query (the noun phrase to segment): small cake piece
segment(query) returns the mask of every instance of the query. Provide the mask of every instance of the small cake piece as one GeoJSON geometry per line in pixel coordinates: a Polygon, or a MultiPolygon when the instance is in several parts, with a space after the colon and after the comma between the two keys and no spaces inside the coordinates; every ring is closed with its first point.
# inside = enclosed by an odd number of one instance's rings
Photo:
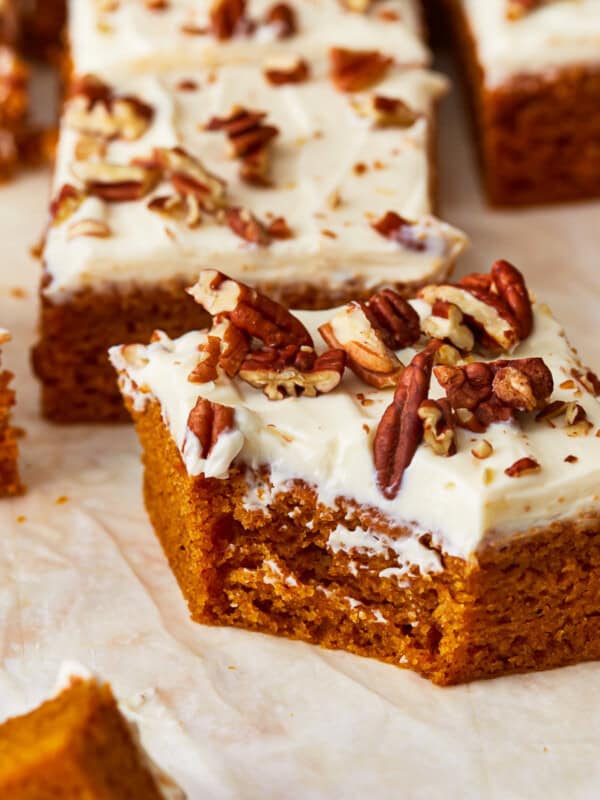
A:
{"type": "MultiPolygon", "coordinates": [[[[23,488],[19,478],[18,463],[18,448],[15,429],[11,425],[12,408],[15,402],[15,394],[10,385],[13,375],[8,371],[0,369],[0,497],[3,497],[20,494],[23,488]]],[[[1,362],[1,347],[10,340],[10,333],[0,328],[0,364],[1,362]]]]}
{"type": "Polygon", "coordinates": [[[413,669],[442,685],[522,671],[539,670],[600,657],[600,438],[600,380],[581,364],[546,306],[531,301],[520,272],[507,262],[497,262],[489,275],[472,275],[457,284],[428,284],[410,304],[390,289],[332,311],[290,313],[255,291],[214,271],[205,270],[189,293],[214,317],[212,327],[173,340],[158,331],[150,345],[128,345],[110,350],[124,397],[135,420],[143,448],[145,501],[154,527],[196,622],[238,626],[340,648],[413,669]]]}
{"type": "Polygon", "coordinates": [[[427,65],[431,58],[424,42],[419,0],[380,0],[358,3],[341,0],[285,0],[171,0],[167,3],[153,0],[117,0],[101,3],[96,0],[71,0],[69,12],[69,37],[73,67],[77,74],[94,73],[111,80],[118,76],[158,72],[175,68],[195,69],[199,66],[246,62],[259,64],[269,57],[297,55],[311,60],[331,47],[384,51],[405,65],[427,65]]]}
{"type": "Polygon", "coordinates": [[[43,405],[45,416],[63,422],[108,420],[123,417],[123,405],[105,352],[112,343],[147,340],[156,326],[174,336],[206,324],[207,316],[182,291],[202,268],[218,264],[232,276],[249,281],[290,307],[321,308],[370,294],[374,287],[385,283],[405,292],[448,274],[466,242],[463,233],[431,216],[434,167],[430,151],[435,103],[447,85],[438,75],[420,68],[401,68],[379,55],[364,57],[332,50],[326,59],[269,62],[266,66],[239,65],[133,78],[112,86],[90,76],[75,82],[64,112],[56,166],[50,224],[43,253],[41,340],[35,352],[35,367],[44,384],[43,405]]]}
{"type": "Polygon", "coordinates": [[[100,800],[185,800],[184,794],[154,765],[141,747],[136,728],[121,715],[109,685],[92,679],[72,678],[69,685],[56,696],[28,714],[10,719],[0,726],[0,797],[12,800],[35,800],[45,798],[100,800]]]}
{"type": "Polygon", "coordinates": [[[594,0],[445,0],[457,34],[457,49],[464,61],[467,88],[473,108],[475,125],[488,196],[492,203],[511,205],[564,201],[600,196],[600,2],[594,0]]]}

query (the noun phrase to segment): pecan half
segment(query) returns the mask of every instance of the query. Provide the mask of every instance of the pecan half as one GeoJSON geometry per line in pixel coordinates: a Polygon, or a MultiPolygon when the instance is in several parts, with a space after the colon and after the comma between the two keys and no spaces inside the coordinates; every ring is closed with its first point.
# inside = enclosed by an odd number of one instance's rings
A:
{"type": "Polygon", "coordinates": [[[379,334],[388,347],[395,350],[411,346],[420,338],[420,320],[418,314],[410,304],[396,292],[390,289],[383,289],[372,295],[365,305],[366,313],[373,325],[377,327],[379,334]]]}
{"type": "Polygon", "coordinates": [[[296,84],[306,82],[310,76],[310,68],[308,63],[304,58],[294,56],[286,59],[279,58],[265,63],[264,72],[265,77],[270,84],[274,86],[280,86],[288,84],[296,84]]]}
{"type": "Polygon", "coordinates": [[[533,328],[533,313],[531,301],[522,273],[510,263],[504,260],[499,260],[494,263],[491,269],[491,275],[494,289],[509,309],[516,323],[518,337],[522,340],[526,339],[531,333],[533,328]]]}
{"type": "Polygon", "coordinates": [[[156,185],[160,178],[159,172],[155,169],[138,165],[129,165],[113,164],[105,162],[76,162],[71,165],[71,170],[74,176],[84,184],[87,193],[98,197],[108,202],[128,202],[138,200],[147,195],[156,185]]]}
{"type": "Polygon", "coordinates": [[[353,301],[340,310],[330,321],[319,327],[320,334],[330,347],[342,349],[346,352],[350,369],[367,383],[378,388],[388,388],[396,385],[404,368],[402,363],[384,341],[380,333],[379,327],[372,324],[363,304],[353,301]]]}
{"type": "Polygon", "coordinates": [[[226,186],[224,181],[206,169],[200,161],[180,147],[173,148],[156,148],[153,153],[151,164],[158,166],[170,180],[176,191],[182,195],[194,194],[204,210],[211,213],[225,206],[226,202],[226,186]]]}
{"type": "Polygon", "coordinates": [[[433,304],[431,315],[423,320],[421,326],[424,333],[434,338],[446,340],[460,350],[469,352],[473,349],[475,342],[473,333],[465,323],[463,313],[456,305],[442,301],[437,301],[433,304]]]}
{"type": "Polygon", "coordinates": [[[311,397],[330,392],[338,386],[341,381],[345,367],[346,355],[343,350],[332,349],[317,357],[311,347],[299,347],[294,346],[283,349],[266,349],[252,353],[244,360],[239,372],[239,377],[256,388],[261,388],[266,396],[271,400],[281,400],[285,398],[298,396],[311,397]]]}
{"type": "Polygon", "coordinates": [[[298,26],[295,12],[292,6],[284,2],[279,2],[270,7],[264,17],[264,24],[272,26],[277,30],[277,39],[284,39],[292,37],[297,31],[298,26]]]}
{"type": "Polygon", "coordinates": [[[92,76],[86,76],[77,82],[65,109],[64,120],[68,126],[82,133],[109,139],[121,138],[127,141],[137,140],[145,133],[152,122],[154,114],[152,107],[134,96],[117,96],[110,87],[92,76]]]}
{"type": "Polygon", "coordinates": [[[447,399],[432,400],[428,399],[423,401],[419,407],[418,414],[423,424],[423,440],[437,455],[448,457],[456,454],[456,432],[453,411],[447,399]]]}
{"type": "Polygon", "coordinates": [[[392,63],[392,59],[375,50],[354,50],[342,48],[331,48],[329,52],[330,72],[331,79],[338,90],[350,93],[366,90],[383,80],[392,63]]]}
{"type": "Polygon", "coordinates": [[[378,484],[385,497],[393,500],[399,492],[405,470],[410,464],[423,437],[423,423],[419,413],[420,406],[427,399],[433,363],[434,351],[431,347],[418,354],[404,371],[394,394],[393,402],[386,410],[379,424],[374,441],[374,460],[378,484]]]}
{"type": "Polygon", "coordinates": [[[201,445],[201,456],[204,460],[209,457],[221,434],[233,428],[235,415],[234,409],[208,400],[204,398],[199,398],[189,415],[187,425],[189,429],[198,439],[201,445]]]}
{"type": "Polygon", "coordinates": [[[475,432],[483,432],[491,423],[513,421],[516,411],[527,412],[544,408],[553,389],[552,374],[540,358],[505,360],[487,363],[475,362],[461,366],[435,366],[435,374],[457,416],[460,425],[475,432]]]}
{"type": "Polygon", "coordinates": [[[245,284],[233,280],[218,271],[209,269],[201,271],[197,283],[186,291],[212,316],[224,315],[238,328],[261,341],[268,347],[282,347],[290,344],[313,347],[312,338],[300,320],[281,305],[245,284]]]}
{"type": "Polygon", "coordinates": [[[354,107],[360,116],[366,117],[371,119],[375,128],[382,128],[395,127],[405,129],[411,127],[422,116],[399,98],[390,97],[381,95],[372,95],[363,103],[355,103],[354,107]]]}
{"type": "Polygon", "coordinates": [[[247,0],[213,0],[209,14],[211,32],[218,39],[222,41],[230,39],[237,35],[245,33],[248,28],[247,5],[247,0]]]}
{"type": "Polygon", "coordinates": [[[235,106],[227,117],[214,117],[206,124],[205,129],[209,131],[224,131],[229,139],[231,155],[241,161],[240,172],[240,177],[247,182],[254,185],[265,186],[269,185],[268,174],[269,163],[268,144],[279,134],[279,129],[272,125],[266,125],[263,121],[266,117],[266,113],[235,106]]]}

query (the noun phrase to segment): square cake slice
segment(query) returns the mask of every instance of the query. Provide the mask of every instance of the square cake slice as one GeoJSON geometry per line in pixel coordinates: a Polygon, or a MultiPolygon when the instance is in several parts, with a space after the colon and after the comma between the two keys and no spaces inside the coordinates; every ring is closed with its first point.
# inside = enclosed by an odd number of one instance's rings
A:
{"type": "Polygon", "coordinates": [[[63,116],[54,183],[54,197],[43,256],[41,339],[35,354],[36,371],[43,381],[43,408],[48,418],[67,422],[118,419],[124,411],[106,352],[111,344],[147,340],[156,326],[175,336],[206,323],[206,315],[182,291],[202,268],[218,265],[234,277],[256,285],[288,306],[320,308],[368,295],[382,283],[407,293],[430,279],[446,277],[465,244],[464,234],[432,216],[435,166],[432,150],[435,105],[446,85],[444,78],[421,68],[403,68],[374,53],[355,64],[356,53],[336,50],[326,60],[273,62],[269,67],[243,65],[133,78],[113,86],[89,76],[75,82],[63,116]]]}
{"type": "MultiPolygon", "coordinates": [[[[13,377],[11,372],[0,369],[0,497],[12,496],[20,493],[24,490],[19,477],[18,462],[18,448],[16,432],[11,423],[12,409],[15,403],[15,392],[9,387],[13,377]]],[[[1,363],[1,347],[11,339],[10,335],[5,329],[0,329],[0,365],[1,363]]]]}
{"type": "Polygon", "coordinates": [[[430,284],[410,303],[391,290],[379,291],[368,300],[321,312],[290,312],[250,288],[213,271],[204,271],[190,293],[214,319],[210,330],[190,332],[175,340],[158,331],[151,344],[114,347],[110,354],[143,445],[145,505],[195,621],[238,626],[347,650],[413,669],[442,685],[524,671],[540,670],[600,657],[600,411],[598,378],[581,364],[547,306],[532,301],[519,271],[507,262],[497,262],[490,273],[472,275],[457,284],[430,284]]]}
{"type": "Polygon", "coordinates": [[[120,712],[109,685],[90,678],[73,677],[59,694],[27,714],[10,719],[0,726],[0,796],[9,800],[36,800],[43,798],[58,798],[69,800],[185,800],[185,795],[149,758],[140,744],[137,730],[120,712]]]}
{"type": "Polygon", "coordinates": [[[574,200],[600,196],[600,4],[595,0],[445,0],[456,31],[457,49],[463,61],[488,196],[495,204],[512,205],[574,200]]]}
{"type": "Polygon", "coordinates": [[[166,3],[125,0],[101,3],[96,0],[71,0],[69,19],[69,39],[73,68],[78,74],[94,73],[110,79],[120,76],[159,72],[175,68],[194,69],[198,67],[247,62],[260,66],[266,58],[295,55],[311,60],[322,55],[330,47],[384,51],[404,65],[422,66],[429,63],[430,56],[424,39],[419,0],[370,0],[359,2],[340,0],[287,0],[281,3],[270,0],[170,0],[166,3]]]}

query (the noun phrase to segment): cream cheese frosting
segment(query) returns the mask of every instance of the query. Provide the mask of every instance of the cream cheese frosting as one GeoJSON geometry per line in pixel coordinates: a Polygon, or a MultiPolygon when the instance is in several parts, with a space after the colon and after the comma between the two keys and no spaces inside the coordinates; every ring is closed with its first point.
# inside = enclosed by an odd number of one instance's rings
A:
{"type": "MultiPolygon", "coordinates": [[[[262,247],[249,244],[210,216],[196,228],[149,210],[149,199],[173,191],[162,182],[149,196],[134,202],[109,202],[89,195],[69,220],[49,227],[43,256],[49,280],[42,291],[56,302],[78,289],[124,283],[151,284],[174,278],[193,279],[201,267],[215,267],[245,281],[281,284],[309,282],[316,286],[337,287],[356,279],[368,287],[396,281],[420,283],[447,272],[466,241],[463,233],[431,217],[429,143],[433,103],[446,90],[446,79],[423,69],[392,69],[374,90],[349,95],[335,90],[324,70],[315,65],[310,81],[273,88],[265,79],[261,67],[227,66],[217,72],[199,70],[133,78],[119,84],[118,95],[133,95],[153,108],[153,119],[144,134],[134,141],[115,138],[107,142],[102,161],[124,165],[136,158],[148,158],[155,147],[181,147],[202,161],[207,168],[226,181],[230,204],[247,208],[261,220],[283,215],[294,235],[262,247]],[[202,129],[213,116],[226,116],[236,104],[267,112],[266,122],[280,129],[270,148],[270,187],[256,187],[243,182],[238,175],[239,163],[228,155],[226,135],[202,129]],[[403,100],[420,115],[410,127],[373,129],[372,121],[356,110],[374,94],[403,100]],[[400,245],[378,234],[370,224],[390,210],[421,223],[423,235],[431,233],[429,246],[421,250],[400,245]],[[85,219],[107,227],[109,236],[73,236],[73,226],[85,219]],[[189,91],[190,76],[196,88],[189,91]]],[[[64,184],[79,185],[75,176],[80,133],[69,126],[68,112],[62,124],[54,180],[54,196],[64,184]]]]}
{"type": "MultiPolygon", "coordinates": [[[[198,347],[206,338],[206,332],[191,332],[174,341],[163,334],[153,344],[111,348],[111,361],[120,374],[121,389],[141,411],[149,400],[156,400],[190,475],[209,474],[214,465],[186,447],[188,415],[200,396],[235,409],[235,424],[223,444],[231,463],[242,463],[254,469],[266,465],[271,469],[272,492],[284,491],[290,480],[300,479],[315,487],[322,502],[334,506],[337,498],[344,497],[378,510],[394,525],[411,527],[417,537],[428,531],[447,554],[466,559],[488,543],[597,508],[600,492],[600,440],[596,434],[600,420],[600,403],[571,373],[582,366],[547,306],[535,304],[533,333],[516,347],[510,358],[542,357],[552,373],[555,387],[551,400],[576,401],[585,411],[590,424],[588,435],[572,436],[559,425],[552,427],[528,414],[518,424],[494,423],[483,434],[457,429],[457,454],[445,459],[421,444],[405,474],[396,499],[386,499],[378,488],[371,447],[379,420],[392,399],[393,390],[373,390],[347,370],[339,388],[317,398],[290,398],[273,402],[243,381],[220,376],[216,381],[198,385],[187,380],[198,359],[198,347]],[[522,458],[534,458],[542,469],[511,479],[504,471],[522,458]],[[472,452],[483,438],[494,448],[489,458],[479,459],[472,452]]],[[[296,313],[323,350],[317,328],[333,317],[333,311],[296,313]]],[[[422,319],[430,314],[430,306],[418,299],[412,302],[422,319]]],[[[435,400],[444,394],[434,376],[429,395],[435,400]]],[[[416,352],[412,347],[397,353],[406,365],[416,352]]],[[[335,537],[338,546],[349,541],[339,530],[335,537]]],[[[357,547],[365,545],[365,535],[355,532],[357,547]]],[[[223,449],[218,454],[218,472],[223,472],[223,449]]],[[[370,536],[371,547],[381,545],[370,536]]]]}
{"type": "Polygon", "coordinates": [[[291,37],[278,39],[275,27],[259,24],[273,4],[273,0],[248,0],[248,12],[251,19],[259,22],[253,33],[219,41],[208,29],[211,0],[171,0],[163,10],[153,10],[141,0],[70,0],[69,17],[69,34],[73,67],[78,74],[93,73],[110,77],[182,67],[186,68],[243,61],[259,63],[267,56],[295,52],[306,58],[322,55],[332,46],[382,50],[403,64],[422,65],[429,63],[429,54],[422,35],[419,5],[415,0],[378,0],[368,12],[358,13],[347,10],[339,0],[289,0],[288,5],[296,12],[299,30],[291,37]]]}
{"type": "Polygon", "coordinates": [[[540,7],[515,20],[508,19],[506,14],[507,0],[461,0],[476,41],[479,60],[484,71],[486,84],[495,86],[522,74],[537,74],[555,71],[573,65],[600,66],[600,0],[559,0],[540,7]]]}

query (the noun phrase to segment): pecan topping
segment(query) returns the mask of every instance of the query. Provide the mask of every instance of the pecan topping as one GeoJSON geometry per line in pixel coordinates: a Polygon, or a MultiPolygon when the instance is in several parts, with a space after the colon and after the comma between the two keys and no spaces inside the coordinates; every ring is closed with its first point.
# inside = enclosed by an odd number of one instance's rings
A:
{"type": "Polygon", "coordinates": [[[256,388],[262,388],[265,395],[271,400],[281,400],[285,398],[298,396],[311,397],[330,392],[339,385],[344,372],[346,356],[343,350],[331,349],[317,357],[312,347],[292,345],[282,349],[267,348],[250,354],[243,363],[239,372],[241,378],[256,388]]]}
{"type": "Polygon", "coordinates": [[[108,202],[126,202],[138,200],[147,195],[156,185],[160,177],[159,172],[155,169],[138,165],[123,165],[104,162],[76,162],[70,167],[74,176],[84,184],[86,192],[96,196],[108,202]]]}
{"type": "Polygon", "coordinates": [[[378,328],[379,334],[388,347],[395,350],[410,346],[418,340],[420,335],[420,321],[417,313],[410,304],[396,292],[390,289],[384,289],[375,293],[366,303],[366,312],[372,324],[378,328]]]}
{"type": "Polygon", "coordinates": [[[384,388],[396,386],[404,367],[392,350],[387,346],[380,333],[379,325],[373,325],[364,305],[357,302],[352,302],[339,311],[330,321],[319,328],[322,337],[330,347],[342,349],[347,353],[348,366],[365,382],[378,388],[384,388]]]}
{"type": "Polygon", "coordinates": [[[371,224],[371,227],[381,236],[402,245],[406,248],[418,252],[424,252],[429,248],[429,244],[427,231],[418,223],[410,221],[393,211],[389,211],[383,217],[371,224]]]}
{"type": "Polygon", "coordinates": [[[218,364],[230,378],[234,377],[238,372],[250,349],[250,338],[245,332],[234,325],[229,319],[218,317],[214,319],[210,334],[211,336],[219,339],[220,343],[220,352],[218,364]]]}
{"type": "Polygon", "coordinates": [[[370,8],[374,1],[375,0],[341,0],[341,4],[350,11],[358,13],[366,13],[370,8]]]}
{"type": "Polygon", "coordinates": [[[521,272],[507,262],[501,261],[495,263],[490,276],[472,275],[457,284],[430,285],[423,288],[418,295],[434,306],[440,302],[452,304],[460,310],[468,326],[473,329],[483,347],[489,349],[510,351],[521,340],[527,337],[531,333],[533,321],[531,304],[521,272]]]}
{"type": "Polygon", "coordinates": [[[353,50],[341,48],[331,48],[329,54],[331,79],[338,90],[351,93],[365,90],[377,84],[384,78],[392,63],[392,59],[383,55],[379,52],[374,50],[353,50]]]}
{"type": "Polygon", "coordinates": [[[418,414],[423,424],[423,440],[437,455],[448,457],[456,454],[456,434],[453,411],[447,399],[433,400],[428,399],[423,401],[419,407],[418,414]]]}
{"type": "Polygon", "coordinates": [[[201,445],[201,456],[204,460],[209,457],[221,434],[233,428],[235,412],[233,408],[212,402],[204,398],[199,398],[189,415],[187,424],[189,429],[198,439],[201,445]]]}
{"type": "Polygon", "coordinates": [[[551,427],[555,427],[554,421],[563,416],[565,424],[563,429],[568,435],[573,437],[580,436],[586,436],[594,425],[588,420],[586,411],[581,405],[575,402],[568,402],[556,400],[550,403],[542,409],[536,417],[536,421],[546,421],[551,427]]]}
{"type": "Polygon", "coordinates": [[[532,474],[541,471],[541,466],[535,459],[528,457],[524,457],[517,461],[505,470],[506,475],[512,478],[518,478],[528,474],[532,474]]]}
{"type": "Polygon", "coordinates": [[[386,498],[393,499],[397,496],[405,470],[410,464],[423,437],[423,422],[419,414],[420,405],[427,399],[435,350],[430,346],[414,357],[411,363],[404,371],[394,394],[393,402],[386,410],[379,424],[374,441],[374,459],[378,484],[386,498]]]}
{"type": "Polygon", "coordinates": [[[310,68],[308,63],[305,59],[298,57],[284,60],[280,58],[270,61],[265,65],[264,72],[266,79],[271,85],[278,86],[289,84],[294,84],[306,82],[310,75],[310,68]]]}
{"type": "Polygon", "coordinates": [[[162,195],[153,197],[148,203],[148,209],[163,216],[173,220],[182,222],[192,229],[198,227],[202,221],[201,207],[195,194],[188,194],[184,195],[176,193],[171,195],[162,195]]]}
{"type": "Polygon", "coordinates": [[[67,239],[71,240],[82,236],[87,237],[106,238],[111,236],[111,229],[104,221],[91,218],[87,218],[74,221],[67,229],[67,239]]]}
{"type": "Polygon", "coordinates": [[[152,107],[135,97],[115,95],[112,89],[94,76],[85,76],[75,84],[65,111],[65,121],[68,126],[82,133],[96,136],[106,139],[122,138],[127,141],[137,140],[145,133],[152,121],[154,114],[152,107]]]}
{"type": "Polygon", "coordinates": [[[267,12],[264,19],[265,24],[277,28],[277,39],[284,39],[292,37],[297,31],[297,23],[295,11],[288,3],[280,2],[273,5],[267,12]]]}
{"type": "Polygon", "coordinates": [[[225,210],[224,217],[227,224],[235,234],[249,243],[260,246],[267,246],[270,242],[270,237],[268,232],[263,223],[258,220],[248,209],[239,207],[232,207],[225,210]]]}
{"type": "Polygon", "coordinates": [[[156,165],[166,173],[176,191],[182,195],[195,195],[203,210],[211,213],[225,206],[226,198],[226,190],[224,181],[208,171],[199,160],[180,147],[173,148],[156,148],[150,163],[156,165]]]}
{"type": "Polygon", "coordinates": [[[211,31],[216,38],[223,41],[232,38],[236,35],[247,33],[248,28],[248,18],[246,13],[247,7],[247,0],[214,0],[210,9],[210,25],[211,31]]]}
{"type": "Polygon", "coordinates": [[[209,335],[206,341],[199,346],[198,349],[201,355],[201,359],[188,376],[188,381],[195,383],[204,383],[216,380],[218,376],[218,366],[221,350],[221,343],[218,337],[209,335]]]}
{"type": "Polygon", "coordinates": [[[251,336],[261,340],[267,347],[282,347],[292,344],[313,347],[312,338],[300,320],[279,304],[245,284],[233,280],[215,270],[206,269],[201,271],[197,283],[186,291],[212,316],[221,315],[229,319],[238,328],[251,336]]]}
{"type": "Polygon", "coordinates": [[[484,460],[488,458],[493,454],[494,450],[492,444],[488,440],[484,439],[480,439],[474,446],[471,450],[471,454],[476,458],[480,460],[484,460]]]}
{"type": "Polygon", "coordinates": [[[422,116],[400,99],[379,95],[372,95],[362,104],[354,104],[354,107],[361,116],[371,118],[375,128],[381,128],[396,127],[405,129],[411,127],[422,116]]]}
{"type": "Polygon", "coordinates": [[[475,362],[462,366],[435,366],[435,376],[444,390],[461,426],[476,432],[483,432],[491,423],[513,421],[516,411],[527,412],[544,408],[553,389],[553,379],[549,370],[540,357],[508,361],[504,360],[487,363],[475,362]]]}
{"type": "Polygon", "coordinates": [[[600,397],[600,378],[591,369],[587,368],[577,369],[572,367],[570,375],[586,390],[595,397],[600,397]]]}
{"type": "Polygon", "coordinates": [[[247,182],[254,185],[269,186],[268,174],[269,162],[268,144],[279,134],[279,129],[272,125],[264,124],[266,113],[235,106],[227,117],[213,117],[204,128],[209,131],[223,131],[228,135],[231,151],[231,155],[241,161],[240,172],[240,177],[247,182]]]}
{"type": "Polygon", "coordinates": [[[474,336],[471,330],[465,323],[463,313],[456,305],[439,300],[434,303],[431,315],[422,322],[422,331],[433,338],[446,340],[460,350],[470,352],[474,346],[474,336]]]}
{"type": "Polygon", "coordinates": [[[53,225],[57,226],[63,223],[75,213],[81,205],[85,199],[85,194],[70,184],[64,184],[50,204],[50,217],[53,225]]]}

